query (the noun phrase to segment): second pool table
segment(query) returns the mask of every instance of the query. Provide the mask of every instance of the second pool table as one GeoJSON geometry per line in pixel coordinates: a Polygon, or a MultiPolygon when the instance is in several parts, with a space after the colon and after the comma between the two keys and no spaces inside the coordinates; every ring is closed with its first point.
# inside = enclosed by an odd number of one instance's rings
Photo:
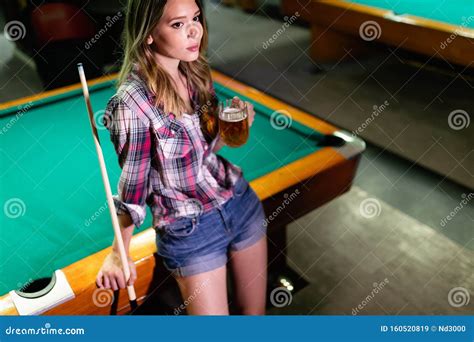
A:
{"type": "MultiPolygon", "coordinates": [[[[35,314],[43,313],[60,315],[125,313],[128,309],[127,295],[124,291],[113,306],[105,302],[108,292],[99,293],[95,286],[95,277],[111,245],[113,234],[102,182],[80,85],[74,85],[5,104],[0,105],[0,153],[2,180],[0,195],[3,211],[0,226],[0,315],[35,314]]],[[[280,268],[285,262],[285,226],[297,218],[339,196],[350,189],[364,145],[362,140],[279,100],[213,70],[213,79],[218,97],[222,99],[237,96],[254,103],[256,114],[247,145],[234,149],[226,147],[217,152],[243,168],[244,175],[263,203],[268,220],[269,268],[280,268]]],[[[148,209],[146,221],[132,238],[130,253],[137,265],[138,279],[135,286],[140,304],[153,292],[162,291],[161,284],[168,276],[156,254],[155,231],[151,227],[151,215],[148,209]]],[[[91,101],[98,123],[108,99],[114,94],[115,76],[90,81],[91,101]]],[[[112,188],[114,192],[121,171],[107,130],[99,126],[99,133],[112,188]]]]}
{"type": "Polygon", "coordinates": [[[449,62],[464,66],[473,67],[474,43],[474,1],[468,0],[452,0],[446,1],[428,0],[282,0],[282,10],[286,15],[291,16],[297,12],[306,21],[311,24],[312,40],[310,49],[312,58],[317,62],[336,62],[342,59],[369,51],[370,43],[378,42],[435,58],[443,59],[449,62]]]}

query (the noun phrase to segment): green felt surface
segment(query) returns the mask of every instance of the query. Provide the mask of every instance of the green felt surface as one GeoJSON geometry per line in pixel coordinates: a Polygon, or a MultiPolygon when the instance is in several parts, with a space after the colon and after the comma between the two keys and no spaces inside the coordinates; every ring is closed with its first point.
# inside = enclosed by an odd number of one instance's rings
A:
{"type": "Polygon", "coordinates": [[[408,14],[438,21],[471,28],[474,28],[474,1],[470,0],[384,0],[347,0],[350,2],[392,10],[397,14],[404,15],[408,14]]]}
{"type": "MultiPolygon", "coordinates": [[[[32,279],[50,276],[54,271],[111,245],[113,233],[103,185],[81,89],[56,96],[46,98],[19,108],[11,108],[0,112],[0,126],[3,130],[0,135],[1,185],[0,193],[3,210],[0,227],[0,294],[22,286],[32,279]]],[[[225,147],[219,153],[243,168],[246,179],[250,181],[317,150],[314,144],[304,140],[304,136],[312,132],[317,138],[320,134],[294,121],[289,129],[279,130],[273,128],[270,119],[273,111],[253,101],[257,113],[248,143],[244,146],[236,149],[225,147]]],[[[120,171],[107,129],[102,128],[99,132],[113,193],[115,193],[120,171]]],[[[99,114],[115,91],[113,81],[108,81],[90,88],[92,106],[99,114]]],[[[230,98],[238,94],[218,84],[214,84],[219,98],[230,98]]],[[[136,233],[152,225],[151,215],[148,208],[146,221],[136,233]]]]}

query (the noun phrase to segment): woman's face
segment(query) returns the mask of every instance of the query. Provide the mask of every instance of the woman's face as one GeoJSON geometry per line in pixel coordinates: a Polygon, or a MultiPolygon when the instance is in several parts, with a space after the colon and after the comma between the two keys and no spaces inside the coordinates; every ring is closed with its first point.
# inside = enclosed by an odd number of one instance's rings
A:
{"type": "Polygon", "coordinates": [[[199,18],[200,12],[199,8],[194,0],[168,0],[165,6],[163,15],[154,29],[152,33],[147,39],[147,44],[152,45],[155,51],[164,56],[181,60],[187,62],[191,62],[195,60],[199,57],[199,53],[201,41],[203,34],[203,28],[199,18]]]}

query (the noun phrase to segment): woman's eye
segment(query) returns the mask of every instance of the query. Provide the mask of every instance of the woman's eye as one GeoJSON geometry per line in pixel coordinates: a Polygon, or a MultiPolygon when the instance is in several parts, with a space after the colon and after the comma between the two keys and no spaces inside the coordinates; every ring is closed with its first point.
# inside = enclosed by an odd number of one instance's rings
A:
{"type": "MultiPolygon", "coordinates": [[[[184,25],[182,22],[178,22],[171,25],[174,28],[178,29],[184,25]]],[[[193,21],[198,22],[200,21],[200,19],[199,15],[193,18],[193,21]]]]}

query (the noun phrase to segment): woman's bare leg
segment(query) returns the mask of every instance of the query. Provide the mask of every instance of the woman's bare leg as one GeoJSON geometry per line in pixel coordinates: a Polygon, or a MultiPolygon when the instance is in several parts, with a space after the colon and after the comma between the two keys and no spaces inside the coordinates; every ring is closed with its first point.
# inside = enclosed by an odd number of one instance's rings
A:
{"type": "Polygon", "coordinates": [[[208,272],[207,272],[185,277],[176,277],[187,313],[190,315],[227,315],[229,314],[227,294],[226,271],[226,265],[219,268],[208,272]]]}
{"type": "Polygon", "coordinates": [[[244,315],[265,315],[266,298],[267,276],[267,241],[265,236],[253,245],[239,251],[231,251],[230,256],[230,261],[232,269],[234,282],[236,307],[239,308],[240,313],[244,315]]]}

